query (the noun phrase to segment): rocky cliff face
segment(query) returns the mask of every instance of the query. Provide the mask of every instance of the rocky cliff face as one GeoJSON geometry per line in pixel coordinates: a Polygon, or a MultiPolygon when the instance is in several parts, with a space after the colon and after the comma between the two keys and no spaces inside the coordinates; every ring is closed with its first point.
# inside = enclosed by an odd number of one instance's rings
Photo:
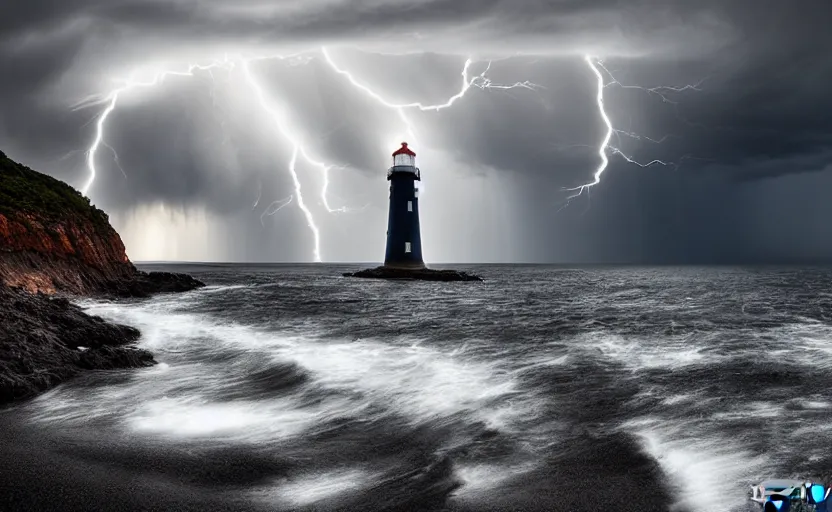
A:
{"type": "Polygon", "coordinates": [[[188,275],[138,271],[129,260],[120,236],[111,226],[105,213],[91,205],[88,199],[66,184],[14,162],[0,151],[0,404],[30,397],[86,370],[141,367],[154,364],[151,353],[129,346],[141,336],[135,328],[110,324],[99,318],[88,315],[64,298],[48,297],[57,292],[78,295],[144,296],[157,292],[187,291],[204,285],[188,275]]]}
{"type": "Polygon", "coordinates": [[[99,234],[92,229],[88,221],[70,218],[58,221],[53,221],[31,213],[0,214],[0,278],[8,286],[21,287],[32,293],[39,292],[50,294],[60,290],[80,294],[87,294],[106,290],[109,284],[131,278],[137,272],[126,256],[123,244],[117,232],[99,234]]]}
{"type": "Polygon", "coordinates": [[[137,270],[127,257],[120,235],[110,226],[107,214],[90,204],[89,200],[65,183],[30,169],[13,161],[0,151],[0,282],[9,286],[23,288],[32,293],[40,292],[50,294],[60,291],[85,295],[104,293],[125,296],[140,296],[159,291],[181,291],[198,287],[202,284],[187,276],[158,273],[147,274],[137,270]]]}

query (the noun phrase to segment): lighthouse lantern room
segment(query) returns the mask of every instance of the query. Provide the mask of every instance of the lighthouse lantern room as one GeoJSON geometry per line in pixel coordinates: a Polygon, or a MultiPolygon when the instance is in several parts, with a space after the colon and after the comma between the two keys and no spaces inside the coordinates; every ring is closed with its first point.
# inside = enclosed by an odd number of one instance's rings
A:
{"type": "Polygon", "coordinates": [[[415,164],[415,153],[408,146],[407,142],[402,142],[400,148],[393,153],[393,166],[387,171],[387,178],[390,182],[390,194],[386,250],[384,266],[394,268],[426,268],[422,258],[418,203],[415,181],[420,181],[420,171],[415,164]]]}

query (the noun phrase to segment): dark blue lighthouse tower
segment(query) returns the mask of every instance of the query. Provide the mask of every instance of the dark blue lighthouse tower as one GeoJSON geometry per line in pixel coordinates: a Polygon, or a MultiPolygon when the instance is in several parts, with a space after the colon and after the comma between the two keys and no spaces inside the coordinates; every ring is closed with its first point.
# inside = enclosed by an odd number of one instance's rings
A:
{"type": "Polygon", "coordinates": [[[420,171],[415,165],[415,153],[409,149],[407,143],[403,142],[400,149],[393,153],[393,166],[388,170],[387,178],[390,182],[390,194],[386,250],[384,266],[389,268],[418,269],[426,268],[422,258],[418,203],[415,181],[420,181],[420,171]]]}
{"type": "Polygon", "coordinates": [[[417,188],[416,181],[421,181],[420,171],[415,164],[415,153],[409,149],[407,142],[402,142],[401,147],[393,153],[393,165],[388,169],[387,178],[390,183],[390,194],[386,251],[384,265],[377,268],[345,273],[345,277],[393,279],[409,279],[435,281],[483,281],[480,277],[464,272],[447,269],[438,270],[426,268],[422,257],[417,188]]]}

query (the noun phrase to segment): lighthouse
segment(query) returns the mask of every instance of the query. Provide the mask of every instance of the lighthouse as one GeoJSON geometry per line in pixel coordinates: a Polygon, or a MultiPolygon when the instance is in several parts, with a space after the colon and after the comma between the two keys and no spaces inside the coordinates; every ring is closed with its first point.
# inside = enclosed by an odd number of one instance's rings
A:
{"type": "Polygon", "coordinates": [[[415,154],[408,146],[407,142],[402,142],[401,147],[392,153],[393,165],[388,169],[387,178],[390,183],[388,226],[384,267],[406,269],[424,269],[425,265],[422,258],[417,189],[415,185],[415,181],[420,181],[420,171],[415,164],[415,154]]]}
{"type": "Polygon", "coordinates": [[[371,269],[367,269],[356,272],[347,272],[342,275],[346,277],[440,281],[483,281],[480,277],[473,274],[447,269],[427,269],[422,258],[417,189],[415,181],[421,181],[420,171],[415,164],[415,155],[406,142],[402,142],[401,147],[392,153],[393,165],[388,169],[387,178],[390,183],[388,225],[384,265],[371,269]]]}

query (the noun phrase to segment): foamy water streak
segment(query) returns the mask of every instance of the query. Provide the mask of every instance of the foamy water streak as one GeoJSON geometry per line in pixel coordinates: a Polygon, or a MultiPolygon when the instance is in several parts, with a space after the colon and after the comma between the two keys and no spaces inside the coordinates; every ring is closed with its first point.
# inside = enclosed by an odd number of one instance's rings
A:
{"type": "Polygon", "coordinates": [[[646,339],[642,337],[627,337],[600,332],[586,336],[581,340],[583,349],[596,351],[611,359],[621,362],[633,370],[666,368],[667,369],[679,368],[687,366],[713,363],[719,360],[720,356],[706,351],[704,346],[697,343],[690,343],[686,337],[670,337],[659,340],[646,339]]]}
{"type": "Polygon", "coordinates": [[[311,506],[322,501],[333,499],[347,493],[359,490],[370,484],[376,476],[371,472],[356,468],[342,469],[314,474],[302,475],[292,479],[282,479],[274,482],[271,486],[254,490],[251,495],[255,500],[269,505],[300,506],[311,506]]]}
{"type": "Polygon", "coordinates": [[[788,360],[798,363],[802,366],[826,369],[832,369],[832,326],[816,321],[806,321],[774,328],[760,334],[758,338],[772,341],[770,350],[763,351],[762,355],[776,360],[783,360],[783,355],[787,354],[788,360]]]}
{"type": "Polygon", "coordinates": [[[642,418],[627,421],[621,428],[636,435],[646,453],[658,462],[662,470],[672,481],[676,499],[672,505],[672,509],[700,512],[730,511],[747,503],[747,490],[750,485],[766,478],[769,460],[766,456],[755,456],[749,449],[744,449],[740,441],[699,431],[690,424],[675,423],[657,418],[642,418]]]}
{"type": "Polygon", "coordinates": [[[655,398],[662,407],[660,415],[632,419],[623,423],[622,429],[637,436],[644,451],[658,462],[663,471],[674,483],[677,498],[675,509],[698,511],[722,511],[745,510],[749,485],[769,478],[796,478],[802,472],[812,475],[816,473],[811,464],[824,456],[814,448],[825,444],[830,399],[825,389],[813,389],[811,377],[801,375],[813,369],[824,370],[832,365],[832,328],[814,321],[805,321],[745,333],[756,343],[729,350],[703,350],[704,343],[686,347],[671,336],[653,344],[632,342],[617,336],[603,338],[594,344],[605,356],[623,363],[632,370],[677,370],[696,366],[706,369],[727,382],[752,370],[761,380],[773,372],[776,385],[809,386],[810,392],[790,391],[784,387],[770,391],[768,382],[743,398],[713,395],[707,391],[718,384],[717,380],[692,380],[682,393],[667,395],[666,386],[645,387],[635,398],[633,407],[651,403],[644,398],[655,398]],[[792,372],[792,378],[779,377],[777,372],[792,372]],[[802,458],[803,462],[794,467],[787,464],[802,458]]]}
{"type": "MultiPolygon", "coordinates": [[[[508,428],[514,419],[530,414],[518,400],[502,404],[501,399],[517,393],[515,382],[491,363],[474,360],[465,354],[454,354],[419,344],[416,340],[403,339],[396,343],[363,340],[354,342],[306,337],[286,336],[234,323],[224,323],[207,316],[175,311],[180,305],[195,301],[199,293],[180,297],[165,296],[142,304],[86,303],[89,312],[115,322],[136,326],[143,332],[139,345],[154,352],[164,365],[132,373],[129,382],[85,390],[63,389],[42,398],[34,416],[44,422],[84,422],[101,415],[120,422],[139,434],[262,441],[298,436],[326,420],[340,417],[355,418],[372,408],[378,414],[404,415],[416,423],[463,414],[492,428],[508,428]],[[255,370],[269,375],[283,371],[297,375],[298,392],[264,394],[247,401],[218,402],[216,398],[245,385],[248,375],[255,370]],[[339,395],[327,395],[311,404],[301,395],[317,389],[338,391],[339,395]],[[90,411],[81,393],[93,395],[96,406],[90,411]]],[[[218,293],[216,288],[198,292],[206,294],[218,293]]]]}
{"type": "Polygon", "coordinates": [[[267,402],[203,403],[195,403],[191,400],[166,398],[142,404],[128,418],[128,424],[135,432],[168,435],[193,438],[204,437],[245,440],[250,440],[255,437],[277,439],[290,438],[303,432],[320,419],[320,412],[313,410],[302,410],[288,400],[275,400],[267,402]]]}
{"type": "MultiPolygon", "coordinates": [[[[341,268],[210,266],[202,274],[207,282],[231,284],[134,303],[89,303],[91,313],[142,329],[142,343],[163,363],[147,370],[88,373],[20,408],[41,421],[45,431],[94,433],[96,447],[108,434],[151,449],[171,446],[208,464],[240,452],[246,472],[265,463],[262,475],[244,493],[258,488],[262,495],[254,500],[275,508],[329,508],[346,501],[370,509],[377,494],[418,509],[437,489],[455,493],[445,508],[481,510],[503,495],[521,510],[556,510],[598,475],[618,471],[593,491],[600,503],[615,503],[629,493],[643,511],[674,505],[687,511],[745,511],[748,485],[766,478],[831,475],[832,409],[832,297],[810,291],[832,288],[832,271],[791,269],[617,269],[485,268],[486,283],[473,287],[426,283],[367,283],[337,278],[341,268]],[[650,503],[640,489],[654,490],[663,503],[650,503]],[[645,455],[657,462],[660,471],[643,463],[645,455]]],[[[592,496],[576,496],[590,508],[592,496]]]]}
{"type": "Polygon", "coordinates": [[[506,484],[517,478],[521,478],[525,474],[533,470],[537,464],[529,463],[508,466],[492,464],[462,465],[456,468],[456,473],[463,483],[463,487],[455,494],[462,499],[474,498],[481,498],[492,493],[498,493],[501,486],[506,484]]]}

